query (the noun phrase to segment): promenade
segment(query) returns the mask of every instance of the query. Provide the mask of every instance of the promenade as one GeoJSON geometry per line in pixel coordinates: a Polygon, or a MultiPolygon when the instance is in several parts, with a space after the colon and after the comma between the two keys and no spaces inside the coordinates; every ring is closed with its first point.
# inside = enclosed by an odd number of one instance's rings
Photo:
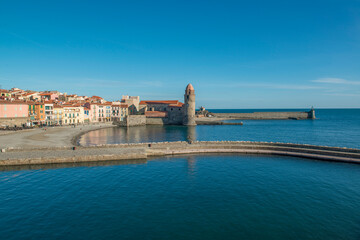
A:
{"type": "Polygon", "coordinates": [[[30,129],[26,130],[12,131],[0,131],[0,149],[17,148],[25,149],[29,149],[49,147],[69,147],[73,146],[77,136],[81,135],[89,131],[100,129],[104,128],[113,127],[112,123],[98,123],[94,124],[90,124],[78,125],[75,127],[71,126],[67,126],[47,127],[30,129]]]}

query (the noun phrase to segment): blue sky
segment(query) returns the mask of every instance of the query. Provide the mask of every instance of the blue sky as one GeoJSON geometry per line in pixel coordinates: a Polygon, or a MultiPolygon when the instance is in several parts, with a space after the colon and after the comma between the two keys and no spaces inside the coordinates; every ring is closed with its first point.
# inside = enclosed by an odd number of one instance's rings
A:
{"type": "Polygon", "coordinates": [[[308,108],[312,106],[319,108],[360,107],[360,1],[305,0],[299,1],[171,1],[32,1],[0,0],[0,83],[2,88],[16,87],[35,90],[56,90],[83,95],[98,95],[110,100],[120,99],[123,94],[140,95],[142,99],[177,99],[182,100],[185,86],[190,82],[194,85],[197,96],[197,104],[210,108],[308,108]]]}

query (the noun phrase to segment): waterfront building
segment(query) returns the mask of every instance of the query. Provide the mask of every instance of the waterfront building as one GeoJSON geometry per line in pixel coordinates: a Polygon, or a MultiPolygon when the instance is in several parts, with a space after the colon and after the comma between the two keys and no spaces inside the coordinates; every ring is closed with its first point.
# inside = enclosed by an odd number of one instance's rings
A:
{"type": "Polygon", "coordinates": [[[123,95],[121,101],[123,103],[127,104],[128,106],[128,112],[130,115],[135,114],[139,111],[140,96],[133,96],[123,95]]]}
{"type": "Polygon", "coordinates": [[[54,124],[53,117],[54,111],[53,113],[54,109],[53,110],[54,106],[54,103],[51,101],[46,101],[44,102],[45,108],[45,124],[48,125],[52,125],[54,124]]]}
{"type": "Polygon", "coordinates": [[[34,123],[35,123],[36,119],[36,111],[35,104],[36,106],[35,102],[31,101],[27,101],[26,103],[28,104],[28,117],[29,117],[31,122],[34,123]]]}
{"type": "Polygon", "coordinates": [[[19,101],[0,101],[0,118],[11,118],[24,117],[28,117],[28,107],[26,103],[27,102],[19,101]]]}
{"type": "Polygon", "coordinates": [[[99,103],[97,106],[98,106],[98,121],[100,122],[104,122],[106,118],[106,107],[102,104],[99,103]]]}
{"type": "Polygon", "coordinates": [[[154,124],[174,124],[181,125],[179,124],[188,125],[196,125],[195,118],[195,91],[192,85],[188,84],[185,90],[184,99],[184,104],[177,100],[144,100],[139,103],[139,113],[144,114],[148,118],[152,118],[146,120],[147,124],[149,123],[154,124]]]}
{"type": "Polygon", "coordinates": [[[5,126],[20,126],[29,122],[28,111],[28,106],[25,102],[21,101],[5,101],[1,100],[0,103],[0,125],[5,126]]]}
{"type": "Polygon", "coordinates": [[[32,123],[36,124],[41,125],[45,123],[45,104],[41,102],[35,102],[35,121],[32,123]]]}
{"type": "Polygon", "coordinates": [[[63,113],[62,115],[63,125],[76,124],[83,124],[84,122],[84,107],[79,104],[64,104],[63,107],[63,113]]]}
{"type": "Polygon", "coordinates": [[[62,117],[63,115],[63,107],[62,105],[54,104],[53,109],[53,120],[55,125],[62,125],[63,123],[62,117]]]}
{"type": "Polygon", "coordinates": [[[89,123],[91,118],[91,109],[87,107],[84,107],[84,123],[89,123]]]}
{"type": "Polygon", "coordinates": [[[125,104],[121,102],[113,102],[111,106],[111,121],[123,121],[125,117],[129,114],[129,111],[128,104],[125,104]]]}
{"type": "Polygon", "coordinates": [[[107,122],[111,121],[112,109],[112,102],[107,102],[103,104],[105,107],[105,117],[104,121],[107,122]]]}
{"type": "Polygon", "coordinates": [[[83,107],[89,109],[89,122],[95,123],[93,122],[99,122],[99,117],[100,113],[99,112],[99,108],[97,103],[86,102],[83,106],[85,106],[83,107]]]}

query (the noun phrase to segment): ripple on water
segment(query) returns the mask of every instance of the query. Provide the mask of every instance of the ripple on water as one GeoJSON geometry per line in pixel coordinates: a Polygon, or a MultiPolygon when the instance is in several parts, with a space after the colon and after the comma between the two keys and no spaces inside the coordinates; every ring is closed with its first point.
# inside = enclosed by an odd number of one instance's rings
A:
{"type": "Polygon", "coordinates": [[[107,239],[111,238],[132,239],[272,239],[360,239],[360,170],[359,165],[324,162],[282,157],[235,155],[207,155],[157,159],[125,165],[85,166],[51,169],[0,172],[0,232],[3,239],[45,238],[49,239],[69,236],[73,239],[107,239]]]}

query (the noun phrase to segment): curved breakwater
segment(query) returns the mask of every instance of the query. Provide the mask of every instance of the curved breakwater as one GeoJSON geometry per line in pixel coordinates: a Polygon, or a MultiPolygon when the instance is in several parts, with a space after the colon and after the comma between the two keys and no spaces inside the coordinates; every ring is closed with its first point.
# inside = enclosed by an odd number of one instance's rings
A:
{"type": "Polygon", "coordinates": [[[118,160],[146,159],[154,157],[187,154],[222,154],[226,153],[237,154],[248,154],[275,155],[296,157],[339,162],[360,163],[360,149],[345,148],[322,146],[299,144],[283,143],[236,141],[198,141],[191,144],[183,141],[177,142],[136,143],[130,144],[123,144],[105,145],[85,147],[65,147],[51,148],[23,149],[19,148],[8,149],[0,154],[0,166],[23,165],[44,164],[67,163],[103,161],[118,160]]]}

